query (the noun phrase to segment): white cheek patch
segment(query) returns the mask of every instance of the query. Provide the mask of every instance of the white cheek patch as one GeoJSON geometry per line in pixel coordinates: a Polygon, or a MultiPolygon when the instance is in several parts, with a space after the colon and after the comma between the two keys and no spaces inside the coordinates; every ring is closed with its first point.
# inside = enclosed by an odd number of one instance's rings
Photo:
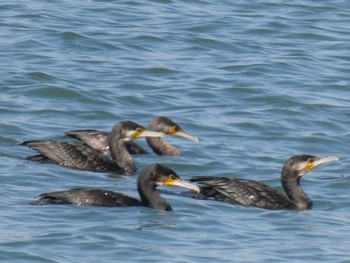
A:
{"type": "Polygon", "coordinates": [[[126,135],[125,141],[128,141],[132,139],[135,132],[133,131],[128,131],[127,130],[126,135]]]}
{"type": "Polygon", "coordinates": [[[307,162],[305,161],[303,162],[301,162],[294,165],[293,168],[294,170],[298,171],[298,174],[301,175],[305,174],[305,170],[307,166],[307,162]]]}

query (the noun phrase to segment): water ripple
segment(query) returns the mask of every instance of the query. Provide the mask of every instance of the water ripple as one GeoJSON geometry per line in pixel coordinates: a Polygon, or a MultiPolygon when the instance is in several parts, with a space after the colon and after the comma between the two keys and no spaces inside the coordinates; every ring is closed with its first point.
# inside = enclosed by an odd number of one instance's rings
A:
{"type": "MultiPolygon", "coordinates": [[[[132,261],[153,262],[171,258],[173,262],[219,262],[314,261],[345,262],[348,258],[349,206],[348,189],[350,184],[348,171],[349,105],[349,17],[347,1],[252,2],[219,0],[215,2],[197,1],[120,1],[85,1],[78,4],[73,1],[56,1],[44,2],[21,0],[15,4],[5,0],[0,5],[3,16],[0,69],[2,73],[0,104],[0,161],[2,169],[0,201],[2,208],[1,261],[48,262],[132,261]],[[193,200],[171,195],[166,196],[174,209],[174,213],[163,213],[147,208],[107,208],[66,206],[33,207],[28,204],[42,192],[81,187],[95,187],[124,192],[137,198],[136,177],[117,178],[112,175],[71,170],[56,165],[43,165],[23,160],[34,151],[17,144],[28,139],[48,139],[61,140],[65,131],[86,128],[108,130],[120,120],[130,119],[145,125],[156,115],[167,115],[201,139],[198,145],[176,138],[165,138],[180,149],[183,154],[180,158],[151,155],[134,157],[139,168],[154,162],[161,162],[176,170],[184,179],[196,175],[209,175],[247,178],[262,181],[281,190],[279,176],[284,160],[293,154],[308,153],[322,156],[333,154],[342,157],[339,163],[313,171],[302,180],[303,186],[315,203],[311,211],[271,211],[239,207],[213,201],[193,200]]],[[[148,147],[143,139],[141,145],[148,147]]]]}

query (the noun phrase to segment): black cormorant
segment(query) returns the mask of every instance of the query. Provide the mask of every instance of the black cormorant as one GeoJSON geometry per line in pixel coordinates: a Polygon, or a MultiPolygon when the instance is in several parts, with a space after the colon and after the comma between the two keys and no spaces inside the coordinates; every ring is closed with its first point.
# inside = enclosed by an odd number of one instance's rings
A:
{"type": "Polygon", "coordinates": [[[66,190],[68,191],[62,191],[46,193],[41,194],[39,200],[33,202],[32,204],[36,205],[59,204],[66,204],[83,205],[112,207],[117,206],[121,207],[130,206],[144,206],[166,211],[172,211],[172,208],[168,202],[157,192],[156,187],[161,185],[168,186],[177,186],[187,188],[199,192],[199,187],[181,180],[179,176],[174,171],[167,167],[160,164],[153,164],[144,168],[140,173],[137,183],[137,187],[141,200],[130,197],[122,193],[114,192],[108,190],[85,188],[66,190]]]}
{"type": "Polygon", "coordinates": [[[136,168],[133,160],[126,148],[125,143],[130,140],[145,137],[165,137],[163,133],[147,130],[142,126],[130,121],[122,121],[114,126],[108,136],[108,144],[111,151],[111,159],[92,148],[84,144],[80,144],[71,142],[43,141],[40,140],[28,141],[21,143],[39,152],[42,155],[30,157],[26,159],[34,160],[47,161],[71,168],[100,172],[115,172],[121,174],[132,174],[136,168]]]}
{"type": "Polygon", "coordinates": [[[220,177],[206,176],[197,176],[190,179],[191,182],[197,182],[204,185],[199,194],[193,193],[187,193],[192,197],[202,199],[216,200],[238,205],[251,206],[268,209],[296,209],[298,210],[311,209],[313,203],[300,186],[300,178],[306,173],[321,165],[333,162],[340,159],[334,156],[326,157],[321,158],[309,155],[295,155],[288,159],[284,164],[281,175],[281,181],[283,188],[287,195],[285,195],[273,188],[260,182],[246,179],[220,177]]]}
{"type": "MultiPolygon", "coordinates": [[[[75,130],[66,133],[66,136],[75,138],[82,141],[89,146],[105,154],[109,154],[108,137],[109,132],[94,130],[75,130]]],[[[153,131],[162,132],[167,135],[177,136],[189,139],[195,142],[198,142],[198,138],[188,133],[183,131],[181,127],[176,123],[171,120],[167,117],[161,116],[157,116],[148,124],[147,129],[153,131]]],[[[147,138],[147,142],[154,152],[159,155],[166,155],[179,156],[180,152],[176,148],[176,147],[166,142],[159,138],[160,137],[156,138],[147,138]]],[[[131,141],[126,144],[127,148],[130,153],[135,154],[146,153],[147,151],[135,143],[131,141]]]]}

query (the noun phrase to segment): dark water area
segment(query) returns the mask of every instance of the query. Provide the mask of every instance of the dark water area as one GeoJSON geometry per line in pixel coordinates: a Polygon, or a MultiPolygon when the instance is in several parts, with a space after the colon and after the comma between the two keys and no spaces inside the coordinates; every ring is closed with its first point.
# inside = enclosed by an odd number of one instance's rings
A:
{"type": "MultiPolygon", "coordinates": [[[[185,1],[1,1],[0,6],[0,77],[0,163],[1,171],[0,262],[288,262],[349,262],[350,184],[349,170],[350,84],[350,3],[343,1],[185,1]],[[277,211],[240,207],[214,201],[196,200],[175,195],[163,195],[173,206],[174,212],[162,212],[148,208],[137,207],[115,208],[72,206],[54,206],[36,207],[29,205],[40,193],[79,187],[93,187],[122,192],[137,198],[136,175],[116,178],[113,174],[78,171],[54,165],[25,161],[24,157],[34,154],[32,150],[17,144],[25,140],[36,139],[61,140],[65,131],[90,128],[109,131],[114,124],[122,120],[131,120],[145,125],[157,115],[169,116],[185,130],[200,137],[198,144],[179,138],[165,138],[183,152],[181,157],[158,156],[153,154],[134,156],[138,170],[149,164],[158,162],[173,168],[184,180],[196,175],[237,177],[261,181],[282,191],[279,178],[283,162],[292,155],[305,153],[320,156],[337,155],[341,161],[316,169],[303,177],[302,186],[314,203],[312,210],[298,212],[285,210],[277,211]]],[[[138,142],[148,148],[144,140],[138,142]]]]}

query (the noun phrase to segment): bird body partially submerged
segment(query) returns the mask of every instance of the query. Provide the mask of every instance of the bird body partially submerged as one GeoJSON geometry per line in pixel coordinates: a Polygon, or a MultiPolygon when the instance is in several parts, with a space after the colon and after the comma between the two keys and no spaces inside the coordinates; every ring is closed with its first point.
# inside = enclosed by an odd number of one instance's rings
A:
{"type": "Polygon", "coordinates": [[[283,194],[275,189],[263,183],[246,179],[231,178],[207,176],[198,176],[190,179],[191,182],[197,182],[203,185],[200,193],[193,193],[189,196],[201,199],[207,199],[221,201],[233,204],[247,206],[251,206],[268,209],[295,209],[299,210],[310,209],[313,204],[311,200],[303,190],[300,185],[300,179],[304,174],[321,165],[333,162],[340,159],[334,156],[320,158],[309,155],[297,155],[288,159],[284,164],[281,175],[281,183],[287,195],[283,194]]]}
{"type": "Polygon", "coordinates": [[[85,145],[71,142],[44,141],[36,140],[23,142],[22,144],[41,153],[41,155],[38,155],[27,157],[27,159],[35,161],[51,163],[57,164],[66,167],[75,169],[92,171],[99,172],[133,173],[133,168],[119,166],[116,161],[111,159],[97,151],[85,145]]]}
{"type": "Polygon", "coordinates": [[[65,191],[60,191],[40,194],[40,199],[33,202],[32,205],[63,204],[83,205],[96,206],[114,207],[137,206],[142,206],[151,207],[159,210],[168,211],[172,211],[171,205],[156,191],[156,187],[164,185],[165,186],[177,186],[187,188],[199,192],[198,186],[183,181],[174,171],[167,167],[160,164],[153,164],[142,169],[138,178],[137,187],[141,200],[128,196],[122,193],[114,192],[108,190],[85,188],[73,189],[65,191]]]}
{"type": "Polygon", "coordinates": [[[130,121],[122,121],[113,127],[108,136],[108,143],[112,159],[109,158],[98,151],[86,145],[72,142],[42,141],[38,140],[22,142],[22,144],[40,152],[42,159],[37,156],[28,158],[32,160],[37,160],[51,162],[67,167],[76,169],[93,171],[98,172],[113,172],[123,174],[132,174],[136,168],[133,160],[126,148],[125,143],[130,140],[145,137],[162,137],[165,135],[159,132],[149,131],[140,125],[130,121]]]}
{"type": "Polygon", "coordinates": [[[189,180],[192,182],[197,182],[204,185],[201,189],[200,193],[193,196],[197,198],[221,201],[236,205],[251,206],[269,209],[275,209],[292,208],[293,204],[287,197],[287,196],[275,189],[263,183],[252,180],[236,178],[214,177],[202,177],[194,177],[189,180]]]}
{"type": "Polygon", "coordinates": [[[141,201],[136,199],[137,198],[130,197],[122,193],[112,192],[114,191],[96,189],[82,188],[77,188],[64,191],[60,191],[48,193],[40,194],[41,199],[40,199],[31,203],[36,205],[57,204],[68,204],[81,205],[104,206],[108,207],[115,206],[142,206],[143,204],[141,201]]]}

